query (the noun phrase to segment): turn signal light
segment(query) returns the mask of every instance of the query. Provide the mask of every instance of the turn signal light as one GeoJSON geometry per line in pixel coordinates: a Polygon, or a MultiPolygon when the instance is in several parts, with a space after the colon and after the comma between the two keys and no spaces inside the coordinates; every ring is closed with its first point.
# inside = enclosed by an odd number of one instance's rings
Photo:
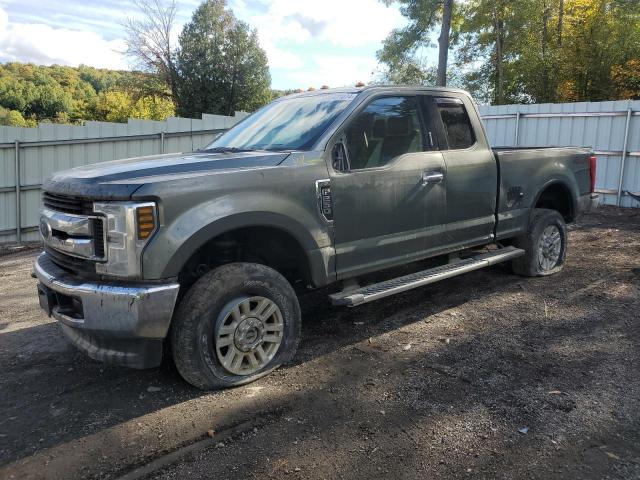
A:
{"type": "Polygon", "coordinates": [[[149,238],[155,229],[156,225],[155,220],[154,209],[151,205],[137,208],[136,213],[137,227],[137,231],[138,239],[143,240],[149,238]]]}

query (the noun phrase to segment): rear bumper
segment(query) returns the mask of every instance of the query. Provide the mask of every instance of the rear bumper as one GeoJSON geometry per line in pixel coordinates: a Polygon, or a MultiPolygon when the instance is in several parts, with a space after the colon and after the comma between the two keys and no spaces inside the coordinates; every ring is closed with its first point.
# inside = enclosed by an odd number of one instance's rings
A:
{"type": "Polygon", "coordinates": [[[58,320],[67,338],[78,348],[96,360],[128,366],[134,368],[148,368],[159,365],[162,355],[162,342],[168,331],[180,285],[176,283],[160,284],[134,284],[89,281],[72,275],[55,265],[44,252],[35,261],[34,272],[39,281],[38,290],[41,305],[47,314],[58,320]]]}
{"type": "Polygon", "coordinates": [[[600,196],[594,192],[589,194],[578,197],[578,213],[581,214],[588,213],[597,208],[599,204],[599,200],[600,196]]]}

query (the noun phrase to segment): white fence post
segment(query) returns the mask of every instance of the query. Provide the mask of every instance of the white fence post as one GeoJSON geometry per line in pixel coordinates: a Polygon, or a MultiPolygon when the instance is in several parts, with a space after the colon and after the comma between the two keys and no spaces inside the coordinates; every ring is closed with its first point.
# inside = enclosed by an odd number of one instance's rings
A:
{"type": "Polygon", "coordinates": [[[19,140],[15,140],[14,146],[15,150],[14,152],[15,156],[15,187],[16,205],[15,211],[16,223],[16,239],[17,243],[21,243],[22,239],[21,218],[21,185],[20,162],[20,144],[19,140]]]}
{"type": "Polygon", "coordinates": [[[622,190],[623,186],[624,178],[625,165],[628,153],[628,147],[629,133],[632,115],[632,109],[630,106],[627,111],[626,123],[625,127],[623,144],[623,148],[621,160],[619,181],[617,197],[617,206],[621,206],[622,194],[622,190]]]}

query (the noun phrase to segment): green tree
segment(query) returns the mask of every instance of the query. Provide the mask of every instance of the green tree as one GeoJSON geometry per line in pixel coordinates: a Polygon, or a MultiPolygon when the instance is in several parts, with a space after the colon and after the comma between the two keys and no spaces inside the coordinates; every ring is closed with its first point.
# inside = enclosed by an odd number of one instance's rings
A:
{"type": "Polygon", "coordinates": [[[124,123],[130,118],[156,120],[163,120],[175,114],[174,104],[170,99],[158,97],[150,96],[141,97],[136,100],[130,93],[122,91],[110,90],[99,93],[96,105],[96,111],[98,119],[110,122],[117,122],[124,123]]]}
{"type": "MultiPolygon", "coordinates": [[[[58,123],[76,123],[86,120],[110,118],[125,122],[127,117],[161,119],[174,114],[175,108],[163,82],[157,75],[141,72],[116,71],[83,66],[77,68],[57,65],[48,66],[14,63],[0,64],[0,106],[9,111],[13,110],[20,113],[27,123],[38,121],[52,121],[58,123]],[[107,110],[113,108],[112,113],[107,110]],[[123,104],[129,105],[126,109],[123,104]]],[[[16,114],[12,114],[15,121],[19,123],[16,114]]]]}
{"type": "Polygon", "coordinates": [[[521,100],[515,79],[515,70],[512,60],[517,57],[518,38],[522,33],[522,5],[526,0],[517,3],[509,0],[471,0],[462,7],[459,34],[459,49],[457,55],[457,65],[464,73],[464,85],[481,100],[497,104],[510,103],[521,100]]]}
{"type": "Polygon", "coordinates": [[[580,101],[617,99],[616,85],[611,75],[619,68],[632,60],[640,58],[640,2],[632,0],[566,0],[564,27],[565,34],[562,47],[563,79],[562,91],[563,95],[559,100],[580,101]]]}
{"type": "Polygon", "coordinates": [[[156,96],[146,96],[138,99],[132,106],[130,114],[131,118],[137,118],[155,120],[164,120],[167,118],[175,115],[175,107],[172,101],[169,99],[156,96]]]}
{"type": "Polygon", "coordinates": [[[96,105],[96,111],[98,119],[109,122],[117,122],[121,123],[126,122],[130,117],[133,105],[133,100],[130,94],[120,91],[104,91],[99,94],[96,105]]]}
{"type": "MultiPolygon", "coordinates": [[[[497,0],[468,0],[456,3],[452,23],[452,39],[455,50],[455,72],[462,80],[462,84],[480,100],[497,104],[520,102],[591,101],[633,97],[636,71],[633,61],[640,60],[640,2],[635,0],[497,0]]],[[[399,0],[402,14],[410,21],[405,28],[394,30],[377,56],[384,66],[381,80],[396,83],[433,83],[433,69],[420,54],[436,35],[444,0],[399,0]]],[[[442,26],[440,38],[440,47],[446,26],[442,26]]]]}
{"type": "Polygon", "coordinates": [[[435,85],[437,81],[437,68],[429,65],[424,61],[412,58],[408,58],[401,62],[397,63],[392,67],[387,66],[376,75],[373,83],[378,84],[407,85],[435,85]]]}
{"type": "Polygon", "coordinates": [[[179,38],[180,49],[177,55],[177,65],[179,74],[178,101],[178,113],[183,116],[197,116],[203,113],[210,113],[231,115],[237,110],[253,111],[270,100],[270,77],[266,55],[259,45],[256,31],[251,29],[247,24],[236,19],[231,11],[227,9],[225,0],[206,0],[195,12],[190,22],[186,24],[179,38]]]}
{"type": "Polygon", "coordinates": [[[407,26],[393,30],[385,40],[382,48],[377,54],[378,60],[385,65],[385,77],[396,83],[411,83],[416,80],[420,83],[424,83],[427,79],[431,82],[431,74],[419,52],[433,45],[432,36],[437,26],[440,25],[438,41],[439,47],[439,57],[436,77],[433,83],[443,86],[447,84],[448,77],[447,72],[451,28],[454,12],[454,0],[381,0],[388,5],[399,3],[402,15],[407,18],[408,22],[407,26]]]}
{"type": "Polygon", "coordinates": [[[0,125],[8,126],[27,127],[34,127],[37,125],[35,120],[29,119],[25,119],[22,114],[18,111],[5,109],[0,107],[0,125]]]}

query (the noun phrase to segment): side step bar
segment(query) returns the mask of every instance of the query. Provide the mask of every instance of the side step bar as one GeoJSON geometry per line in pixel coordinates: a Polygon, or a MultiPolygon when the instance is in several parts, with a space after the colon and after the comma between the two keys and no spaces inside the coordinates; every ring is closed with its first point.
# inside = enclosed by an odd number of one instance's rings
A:
{"type": "Polygon", "coordinates": [[[524,250],[511,246],[491,252],[480,254],[454,261],[449,264],[425,270],[346,292],[340,292],[330,295],[333,305],[347,306],[351,307],[359,305],[419,287],[430,284],[465,273],[507,261],[524,255],[524,250]]]}

